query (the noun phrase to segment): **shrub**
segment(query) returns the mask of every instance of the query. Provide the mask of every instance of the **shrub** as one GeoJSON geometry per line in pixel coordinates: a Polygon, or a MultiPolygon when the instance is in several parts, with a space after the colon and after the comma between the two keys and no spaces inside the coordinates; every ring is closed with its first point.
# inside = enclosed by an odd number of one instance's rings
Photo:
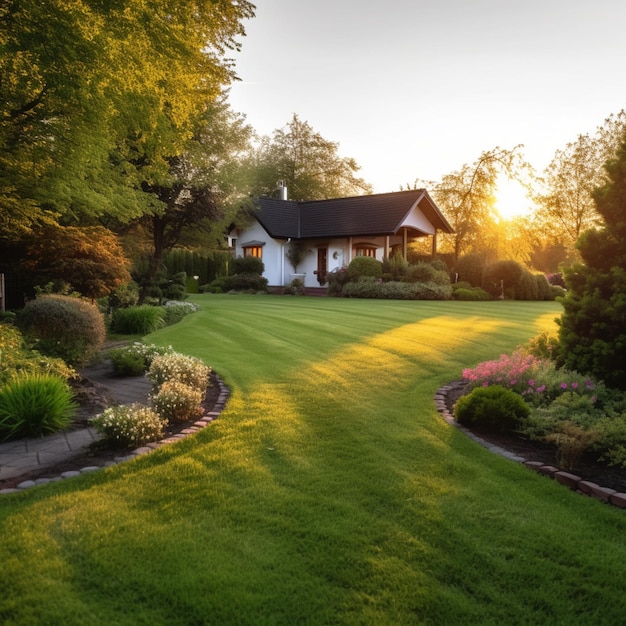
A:
{"type": "Polygon", "coordinates": [[[483,288],[494,297],[502,297],[502,288],[506,297],[514,299],[516,295],[516,291],[519,287],[520,281],[525,270],[518,262],[511,260],[500,260],[490,265],[484,270],[483,279],[483,288]]]}
{"type": "Polygon", "coordinates": [[[255,293],[267,291],[268,280],[262,276],[253,274],[237,274],[226,277],[222,277],[214,281],[208,286],[207,291],[214,293],[242,292],[255,293]]]}
{"type": "Polygon", "coordinates": [[[232,265],[234,274],[246,274],[259,275],[263,274],[265,267],[261,258],[252,256],[247,256],[245,257],[239,257],[233,260],[232,265]]]}
{"type": "Polygon", "coordinates": [[[365,256],[356,256],[350,263],[348,267],[348,276],[351,281],[359,279],[361,277],[368,277],[381,278],[383,270],[382,269],[382,263],[374,258],[365,256]]]}
{"type": "Polygon", "coordinates": [[[47,355],[61,358],[71,365],[79,365],[88,362],[102,346],[105,338],[105,328],[104,319],[96,305],[81,299],[59,295],[43,295],[27,303],[18,316],[19,325],[27,335],[35,339],[37,349],[47,355]]]}
{"type": "Polygon", "coordinates": [[[443,286],[432,283],[409,283],[393,281],[385,282],[379,282],[371,277],[363,277],[359,281],[346,283],[341,291],[344,297],[411,300],[440,300],[449,299],[451,295],[451,286],[443,286]]]}
{"type": "Polygon", "coordinates": [[[148,370],[154,358],[159,355],[169,354],[173,353],[172,346],[166,347],[150,344],[146,344],[139,342],[135,342],[125,347],[111,350],[108,355],[111,360],[113,365],[114,373],[119,376],[133,376],[142,374],[148,370]]]}
{"type": "Polygon", "coordinates": [[[554,432],[545,437],[546,441],[557,444],[557,463],[566,469],[574,469],[583,454],[599,437],[599,433],[595,430],[586,429],[570,421],[562,421],[557,424],[554,432]]]}
{"type": "Polygon", "coordinates": [[[475,253],[464,255],[458,259],[456,266],[456,272],[458,280],[464,281],[469,283],[473,286],[482,286],[483,276],[487,261],[485,255],[475,253]]]}
{"type": "Polygon", "coordinates": [[[61,359],[53,357],[43,356],[39,352],[27,349],[23,338],[18,328],[0,323],[0,386],[17,375],[30,373],[53,374],[66,381],[76,377],[76,371],[61,359]]]}
{"type": "Polygon", "coordinates": [[[299,279],[293,279],[288,287],[286,287],[284,293],[287,295],[303,295],[305,291],[303,281],[299,279]]]}
{"type": "Polygon", "coordinates": [[[71,422],[76,408],[71,391],[66,382],[57,376],[46,374],[25,374],[11,380],[0,389],[0,439],[4,440],[38,436],[62,430],[71,422]]]}
{"type": "Polygon", "coordinates": [[[441,285],[450,285],[450,280],[447,271],[438,270],[429,263],[417,263],[419,264],[409,266],[406,272],[404,279],[407,282],[433,283],[441,285]]]}
{"type": "Polygon", "coordinates": [[[149,305],[141,305],[115,310],[112,316],[110,326],[111,332],[124,335],[146,335],[164,326],[164,311],[161,307],[157,307],[149,305]]]}
{"type": "Polygon", "coordinates": [[[103,435],[108,443],[118,447],[130,447],[139,446],[149,442],[157,440],[162,436],[164,424],[156,412],[148,407],[139,404],[112,406],[91,420],[92,425],[103,435]]]}
{"type": "Polygon", "coordinates": [[[457,421],[462,424],[493,432],[509,432],[515,429],[519,422],[529,415],[530,409],[519,395],[498,385],[488,387],[477,388],[467,395],[460,398],[455,405],[454,414],[457,421]]]}
{"type": "Polygon", "coordinates": [[[169,326],[175,324],[182,320],[185,316],[198,310],[199,306],[191,302],[167,301],[164,305],[164,325],[169,326]]]}
{"type": "Polygon", "coordinates": [[[491,296],[480,287],[476,287],[464,288],[462,287],[453,289],[453,299],[461,301],[486,301],[491,300],[491,296]]]}
{"type": "Polygon", "coordinates": [[[148,377],[152,384],[154,392],[157,391],[165,381],[175,380],[201,391],[205,390],[209,382],[210,368],[197,358],[176,353],[171,353],[160,356],[156,356],[153,360],[148,371],[148,377]]]}
{"type": "Polygon", "coordinates": [[[154,409],[159,415],[163,419],[171,423],[186,421],[199,417],[202,413],[201,403],[203,398],[203,391],[175,380],[168,380],[161,385],[156,395],[152,397],[152,404],[154,409]]]}
{"type": "Polygon", "coordinates": [[[349,279],[347,268],[344,267],[336,269],[327,273],[328,290],[328,294],[336,296],[341,295],[343,291],[343,287],[345,286],[349,279]]]}
{"type": "Polygon", "coordinates": [[[382,270],[384,274],[389,274],[393,277],[389,280],[397,280],[399,281],[403,279],[409,266],[407,261],[401,254],[396,254],[383,262],[382,270]]]}

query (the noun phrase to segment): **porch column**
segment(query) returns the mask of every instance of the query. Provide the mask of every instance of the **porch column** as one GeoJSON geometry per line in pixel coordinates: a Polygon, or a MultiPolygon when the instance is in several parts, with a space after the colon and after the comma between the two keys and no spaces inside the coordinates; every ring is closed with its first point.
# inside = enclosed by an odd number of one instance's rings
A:
{"type": "Polygon", "coordinates": [[[389,235],[385,237],[384,250],[384,259],[389,259],[390,239],[389,235]]]}
{"type": "Polygon", "coordinates": [[[436,229],[432,237],[432,248],[431,255],[433,259],[435,258],[437,251],[437,231],[436,229]]]}
{"type": "Polygon", "coordinates": [[[408,230],[405,226],[403,229],[403,257],[406,261],[407,259],[408,243],[408,230]]]}
{"type": "Polygon", "coordinates": [[[347,265],[349,265],[352,259],[352,237],[351,235],[348,239],[348,246],[347,255],[348,259],[347,261],[347,265]]]}

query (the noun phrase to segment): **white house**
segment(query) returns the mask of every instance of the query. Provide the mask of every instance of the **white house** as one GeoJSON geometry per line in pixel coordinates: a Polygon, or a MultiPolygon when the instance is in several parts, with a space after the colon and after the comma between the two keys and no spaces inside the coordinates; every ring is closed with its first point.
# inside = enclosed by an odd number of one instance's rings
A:
{"type": "Polygon", "coordinates": [[[425,189],[314,201],[291,201],[286,199],[260,198],[251,223],[245,228],[231,231],[230,235],[236,256],[256,256],[262,258],[265,268],[264,275],[270,287],[285,287],[295,278],[300,278],[307,287],[319,287],[325,285],[327,272],[347,266],[355,256],[371,256],[381,261],[389,257],[392,250],[397,249],[406,257],[408,243],[414,238],[431,236],[433,253],[436,249],[437,232],[453,233],[453,230],[425,189]],[[289,261],[288,250],[296,247],[302,248],[304,256],[296,270],[289,261]]]}

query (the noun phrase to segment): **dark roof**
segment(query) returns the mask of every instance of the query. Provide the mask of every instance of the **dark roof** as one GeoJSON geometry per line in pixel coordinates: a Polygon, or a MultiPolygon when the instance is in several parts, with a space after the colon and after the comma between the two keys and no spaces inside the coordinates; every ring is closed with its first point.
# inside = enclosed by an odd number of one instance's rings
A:
{"type": "Polygon", "coordinates": [[[436,229],[446,232],[453,232],[452,228],[425,190],[421,189],[381,194],[368,195],[324,200],[299,202],[264,198],[259,199],[259,210],[256,214],[256,218],[272,237],[301,239],[358,236],[391,235],[396,233],[411,210],[415,203],[436,229]]]}

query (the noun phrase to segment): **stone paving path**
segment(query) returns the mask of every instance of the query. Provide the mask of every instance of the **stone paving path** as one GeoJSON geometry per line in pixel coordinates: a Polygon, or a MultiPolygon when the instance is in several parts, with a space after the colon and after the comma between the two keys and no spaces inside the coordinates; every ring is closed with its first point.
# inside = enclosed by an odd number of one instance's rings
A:
{"type": "MultiPolygon", "coordinates": [[[[21,475],[33,470],[39,470],[51,467],[85,452],[89,445],[101,437],[95,429],[90,427],[74,430],[70,430],[38,438],[29,438],[0,444],[0,481],[21,475]]],[[[151,385],[145,376],[118,378],[111,376],[112,368],[110,362],[106,361],[80,372],[84,377],[105,387],[112,402],[119,404],[130,404],[134,402],[146,404],[151,385]]]]}

